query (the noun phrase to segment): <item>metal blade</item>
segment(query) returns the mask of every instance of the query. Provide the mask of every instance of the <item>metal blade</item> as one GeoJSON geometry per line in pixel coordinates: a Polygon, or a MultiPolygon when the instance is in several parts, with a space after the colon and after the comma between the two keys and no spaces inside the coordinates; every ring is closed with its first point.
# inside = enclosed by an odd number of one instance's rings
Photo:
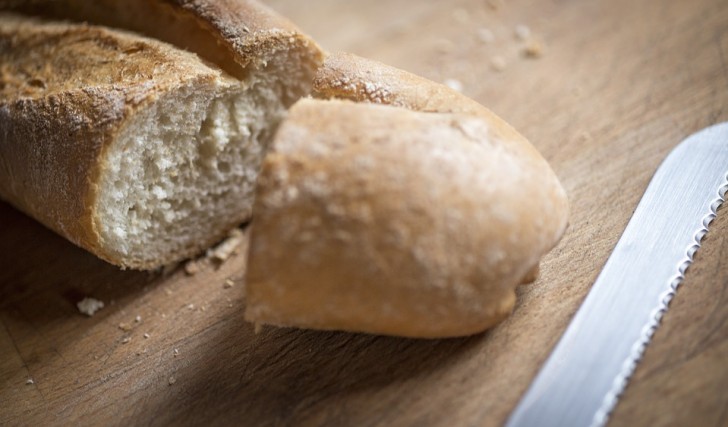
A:
{"type": "Polygon", "coordinates": [[[728,185],[728,121],[705,129],[692,135],[673,150],[656,172],[626,229],[588,295],[559,342],[507,423],[507,427],[536,426],[600,426],[604,425],[654,333],[719,207],[723,202],[728,185]]]}

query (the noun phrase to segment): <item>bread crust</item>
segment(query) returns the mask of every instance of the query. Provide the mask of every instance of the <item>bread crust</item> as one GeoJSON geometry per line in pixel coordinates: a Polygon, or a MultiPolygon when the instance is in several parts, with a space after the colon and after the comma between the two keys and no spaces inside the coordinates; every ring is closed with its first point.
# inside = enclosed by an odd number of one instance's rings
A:
{"type": "MultiPolygon", "coordinates": [[[[1,7],[41,16],[90,23],[134,31],[193,52],[221,68],[231,75],[244,79],[252,68],[265,68],[270,61],[290,60],[295,57],[302,64],[291,64],[293,72],[299,70],[307,74],[300,82],[309,86],[314,72],[323,59],[323,52],[317,44],[288,20],[256,0],[24,0],[7,2],[1,7]]],[[[300,95],[288,100],[294,102],[300,95]]]]}
{"type": "Polygon", "coordinates": [[[104,165],[104,152],[135,114],[157,98],[185,87],[206,85],[233,86],[238,82],[200,62],[196,56],[151,39],[94,26],[47,23],[14,15],[0,14],[0,137],[0,196],[66,238],[114,264],[139,268],[157,267],[158,263],[130,265],[124,260],[113,257],[105,250],[94,222],[98,178],[104,165]]]}
{"type": "Polygon", "coordinates": [[[252,226],[247,279],[247,318],[258,323],[428,338],[468,335],[479,332],[504,319],[515,303],[514,289],[560,238],[565,228],[568,209],[565,194],[550,168],[535,151],[503,138],[492,123],[477,115],[415,112],[401,108],[346,101],[302,100],[294,106],[278,132],[259,178],[252,226]]]}

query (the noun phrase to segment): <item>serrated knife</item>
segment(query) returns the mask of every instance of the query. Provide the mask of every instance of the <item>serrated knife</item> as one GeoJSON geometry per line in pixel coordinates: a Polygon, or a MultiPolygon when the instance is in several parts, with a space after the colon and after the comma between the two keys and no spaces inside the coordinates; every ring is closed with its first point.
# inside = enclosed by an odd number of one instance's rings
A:
{"type": "Polygon", "coordinates": [[[553,351],[507,422],[506,427],[559,426],[604,426],[669,305],[724,198],[728,187],[728,122],[709,127],[690,136],[676,147],[659,167],[615,248],[586,298],[553,351]]]}

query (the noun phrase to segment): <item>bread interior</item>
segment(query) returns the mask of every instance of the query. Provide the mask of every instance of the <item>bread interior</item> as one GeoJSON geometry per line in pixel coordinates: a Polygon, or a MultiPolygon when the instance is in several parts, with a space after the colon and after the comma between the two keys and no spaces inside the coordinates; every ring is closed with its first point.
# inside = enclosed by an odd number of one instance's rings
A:
{"type": "Polygon", "coordinates": [[[152,102],[129,121],[116,141],[108,147],[101,170],[95,206],[95,227],[101,238],[102,249],[113,258],[120,258],[127,267],[140,268],[174,261],[194,255],[221,238],[231,228],[250,217],[255,183],[262,158],[274,131],[286,111],[280,90],[271,77],[261,77],[248,86],[232,79],[223,79],[187,85],[152,102]]]}

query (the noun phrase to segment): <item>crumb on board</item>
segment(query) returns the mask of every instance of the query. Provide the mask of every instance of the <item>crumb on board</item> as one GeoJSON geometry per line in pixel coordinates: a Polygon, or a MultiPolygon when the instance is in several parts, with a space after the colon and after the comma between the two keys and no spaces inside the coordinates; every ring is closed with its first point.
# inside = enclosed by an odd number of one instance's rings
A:
{"type": "Polygon", "coordinates": [[[176,378],[174,376],[170,376],[168,380],[168,384],[171,385],[175,384],[176,382],[176,378]]]}
{"type": "Polygon", "coordinates": [[[231,278],[227,278],[229,279],[226,279],[223,285],[223,288],[228,289],[234,286],[234,282],[231,278]]]}
{"type": "Polygon", "coordinates": [[[492,30],[488,28],[482,27],[484,28],[479,28],[477,31],[477,36],[480,41],[487,44],[492,43],[495,41],[495,35],[492,30]]]}
{"type": "Polygon", "coordinates": [[[104,307],[104,303],[101,301],[94,298],[86,297],[80,301],[76,304],[79,311],[84,314],[90,317],[94,315],[96,312],[104,307]]]}
{"type": "Polygon", "coordinates": [[[504,57],[499,55],[495,55],[497,56],[492,57],[490,61],[490,65],[493,70],[500,72],[504,70],[506,70],[505,69],[507,65],[506,61],[504,57]]]}
{"type": "Polygon", "coordinates": [[[32,378],[28,378],[25,383],[26,385],[30,385],[34,384],[34,380],[32,378]]]}
{"type": "Polygon", "coordinates": [[[195,306],[193,303],[190,303],[187,305],[187,309],[192,310],[194,310],[195,306]]]}
{"type": "Polygon", "coordinates": [[[544,49],[543,44],[539,41],[531,38],[523,48],[523,55],[528,58],[532,58],[534,59],[542,57],[544,53],[544,49]]]}
{"type": "Polygon", "coordinates": [[[184,268],[186,275],[191,276],[195,275],[196,274],[200,271],[200,267],[199,262],[195,259],[191,259],[186,262],[184,268]]]}
{"type": "Polygon", "coordinates": [[[131,337],[124,337],[121,341],[122,344],[126,344],[130,342],[131,341],[131,337]]]}
{"type": "Polygon", "coordinates": [[[174,350],[173,348],[173,356],[176,357],[179,355],[179,351],[176,347],[174,350]]]}
{"type": "Polygon", "coordinates": [[[444,84],[450,88],[458,92],[462,92],[463,90],[463,84],[459,80],[452,78],[447,78],[449,79],[445,79],[444,84]]]}
{"type": "Polygon", "coordinates": [[[147,339],[150,338],[150,334],[148,333],[144,333],[143,336],[143,338],[147,339]]]}
{"type": "Polygon", "coordinates": [[[515,26],[514,31],[515,38],[521,41],[525,41],[529,39],[531,35],[531,31],[529,27],[523,24],[519,24],[515,26]]]}
{"type": "Polygon", "coordinates": [[[136,315],[134,320],[136,323],[140,323],[142,319],[140,315],[136,315]]]}
{"type": "Polygon", "coordinates": [[[118,326],[119,329],[123,331],[127,332],[132,330],[132,326],[130,324],[122,322],[120,322],[118,326]]]}
{"type": "Polygon", "coordinates": [[[207,251],[207,256],[214,261],[221,263],[225,262],[230,256],[237,252],[238,249],[244,238],[244,234],[242,230],[238,228],[235,228],[229,233],[228,237],[215,247],[207,251]]]}

